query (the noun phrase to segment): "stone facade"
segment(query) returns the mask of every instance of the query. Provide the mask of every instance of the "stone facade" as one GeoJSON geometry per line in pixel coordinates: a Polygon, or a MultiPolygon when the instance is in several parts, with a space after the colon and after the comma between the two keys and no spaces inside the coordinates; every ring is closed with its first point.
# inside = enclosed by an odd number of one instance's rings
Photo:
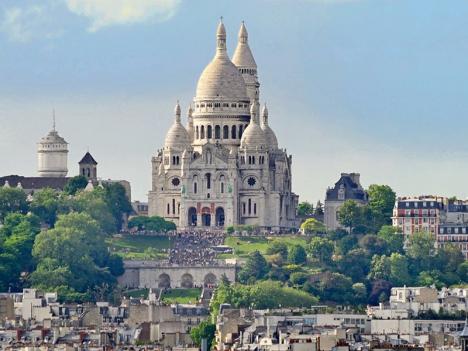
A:
{"type": "Polygon", "coordinates": [[[360,183],[360,173],[342,173],[340,179],[335,183],[334,187],[327,189],[324,205],[324,223],[329,230],[335,230],[341,227],[337,217],[339,208],[343,205],[346,200],[352,200],[361,205],[366,205],[368,202],[368,194],[363,188],[360,183]]]}
{"type": "Polygon", "coordinates": [[[234,282],[235,280],[236,266],[224,264],[207,266],[179,266],[172,264],[153,261],[125,261],[125,273],[119,279],[119,285],[131,288],[183,288],[200,287],[217,284],[223,275],[227,277],[229,281],[234,282]]]}
{"type": "Polygon", "coordinates": [[[292,157],[278,147],[276,136],[268,124],[268,108],[264,106],[261,113],[263,119],[260,123],[259,86],[256,64],[248,44],[246,27],[242,24],[239,34],[239,42],[231,62],[226,51],[226,34],[224,26],[221,22],[217,32],[217,48],[215,56],[205,69],[199,80],[193,104],[189,109],[187,129],[182,125],[180,104],[176,106],[174,123],[167,134],[164,147],[152,158],[152,188],[149,194],[149,215],[156,215],[172,221],[180,228],[199,227],[222,227],[241,224],[252,225],[275,231],[297,227],[296,212],[298,196],[292,192],[292,157]]]}
{"type": "Polygon", "coordinates": [[[44,137],[40,141],[37,145],[38,175],[41,177],[65,177],[68,172],[67,164],[68,154],[68,143],[58,133],[55,128],[55,116],[54,121],[53,129],[44,137]]]}

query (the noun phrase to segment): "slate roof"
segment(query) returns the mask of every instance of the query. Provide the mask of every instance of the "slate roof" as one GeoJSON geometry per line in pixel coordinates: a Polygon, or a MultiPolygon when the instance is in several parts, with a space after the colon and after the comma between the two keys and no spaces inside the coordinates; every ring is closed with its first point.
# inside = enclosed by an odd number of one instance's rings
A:
{"type": "Polygon", "coordinates": [[[338,192],[342,184],[345,191],[345,200],[353,200],[368,201],[368,195],[359,183],[353,180],[353,174],[347,174],[343,173],[340,178],[335,184],[333,188],[329,188],[326,193],[326,200],[338,200],[338,192]]]}
{"type": "Polygon", "coordinates": [[[18,183],[21,183],[21,187],[26,190],[36,190],[49,187],[53,189],[62,190],[66,184],[70,179],[70,177],[27,177],[16,175],[10,175],[8,176],[0,177],[0,187],[4,186],[5,182],[8,181],[10,187],[17,187],[18,183]]]}
{"type": "Polygon", "coordinates": [[[86,152],[86,153],[79,163],[80,164],[91,164],[95,165],[99,164],[97,162],[89,152],[86,152]]]}

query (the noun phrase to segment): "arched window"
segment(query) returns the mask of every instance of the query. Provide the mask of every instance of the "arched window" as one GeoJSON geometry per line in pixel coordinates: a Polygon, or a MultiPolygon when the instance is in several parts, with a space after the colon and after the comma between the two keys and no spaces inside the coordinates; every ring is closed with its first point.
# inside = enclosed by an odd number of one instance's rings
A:
{"type": "Polygon", "coordinates": [[[225,179],[223,175],[221,175],[219,179],[220,183],[220,193],[224,193],[224,183],[225,179]]]}
{"type": "Polygon", "coordinates": [[[212,138],[212,127],[210,124],[207,128],[207,138],[210,139],[212,138]]]}
{"type": "Polygon", "coordinates": [[[199,128],[200,127],[196,126],[196,139],[199,139],[200,135],[199,137],[199,128]]]}
{"type": "Polygon", "coordinates": [[[177,215],[178,214],[180,214],[180,203],[178,203],[177,215]]]}
{"type": "Polygon", "coordinates": [[[252,164],[255,164],[255,156],[252,156],[252,164]]]}
{"type": "Polygon", "coordinates": [[[193,178],[193,190],[194,194],[197,194],[198,188],[198,177],[195,175],[193,178]]]}
{"type": "Polygon", "coordinates": [[[205,130],[204,126],[201,126],[200,138],[203,139],[205,139],[205,130]]]}
{"type": "Polygon", "coordinates": [[[231,133],[231,137],[232,139],[236,139],[236,135],[237,131],[236,130],[236,126],[234,126],[236,125],[232,126],[231,133]]]}
{"type": "Polygon", "coordinates": [[[254,212],[253,210],[254,214],[255,216],[257,212],[257,207],[255,202],[254,205],[254,212]]]}
{"type": "Polygon", "coordinates": [[[220,139],[221,137],[221,129],[219,125],[216,125],[215,128],[215,139],[220,139]]]}
{"type": "Polygon", "coordinates": [[[212,174],[208,173],[205,175],[206,181],[206,187],[207,189],[211,189],[211,175],[212,174]]]}
{"type": "Polygon", "coordinates": [[[251,199],[248,199],[248,213],[250,216],[252,208],[252,203],[251,199]]]}
{"type": "Polygon", "coordinates": [[[175,199],[172,199],[172,212],[174,215],[176,210],[175,209],[175,199]]]}
{"type": "Polygon", "coordinates": [[[226,124],[223,128],[223,139],[229,139],[229,128],[226,124]]]}
{"type": "Polygon", "coordinates": [[[91,173],[90,172],[90,168],[87,168],[87,177],[90,177],[91,173]]]}
{"type": "Polygon", "coordinates": [[[245,164],[245,156],[241,156],[240,161],[241,159],[241,164],[245,164]]]}
{"type": "Polygon", "coordinates": [[[169,216],[170,212],[170,205],[168,202],[167,207],[167,213],[169,216]]]}
{"type": "Polygon", "coordinates": [[[245,216],[246,212],[246,206],[245,202],[242,203],[243,207],[243,213],[245,216]]]}
{"type": "Polygon", "coordinates": [[[243,127],[241,124],[239,127],[239,139],[241,139],[243,132],[243,127]]]}

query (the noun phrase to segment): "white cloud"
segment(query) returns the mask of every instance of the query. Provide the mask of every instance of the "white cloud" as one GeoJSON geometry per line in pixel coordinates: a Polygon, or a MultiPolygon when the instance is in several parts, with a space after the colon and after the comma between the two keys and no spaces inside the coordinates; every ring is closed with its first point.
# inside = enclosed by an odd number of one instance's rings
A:
{"type": "Polygon", "coordinates": [[[0,23],[0,31],[6,33],[10,40],[24,43],[36,38],[42,38],[49,39],[57,36],[61,34],[61,32],[55,28],[50,13],[53,7],[51,3],[44,5],[35,5],[20,7],[12,7],[4,10],[3,17],[0,23]]]}
{"type": "Polygon", "coordinates": [[[91,24],[89,30],[93,32],[107,26],[116,25],[129,24],[148,21],[149,20],[163,21],[167,20],[173,16],[177,10],[181,0],[66,0],[67,7],[72,12],[79,15],[87,17],[91,20],[91,24]]]}

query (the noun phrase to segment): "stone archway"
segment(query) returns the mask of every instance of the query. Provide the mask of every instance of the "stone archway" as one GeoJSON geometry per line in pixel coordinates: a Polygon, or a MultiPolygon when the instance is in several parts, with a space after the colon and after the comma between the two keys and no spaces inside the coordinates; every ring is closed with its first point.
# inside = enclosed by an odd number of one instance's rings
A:
{"type": "Polygon", "coordinates": [[[222,207],[218,207],[216,210],[216,226],[223,227],[224,227],[225,219],[225,213],[223,208],[222,207]]]}
{"type": "Polygon", "coordinates": [[[160,275],[159,274],[158,283],[158,288],[170,288],[171,286],[171,282],[170,277],[168,274],[164,273],[160,275]]]}
{"type": "Polygon", "coordinates": [[[201,212],[202,214],[202,225],[206,227],[210,227],[211,225],[211,212],[209,207],[203,207],[201,212]]]}
{"type": "Polygon", "coordinates": [[[193,276],[191,275],[192,274],[186,273],[182,275],[181,280],[181,287],[186,288],[193,288],[193,276]]]}
{"type": "Polygon", "coordinates": [[[217,281],[217,280],[216,276],[212,273],[209,273],[205,275],[204,280],[204,285],[207,287],[212,287],[216,285],[217,281]]]}
{"type": "Polygon", "coordinates": [[[197,226],[197,211],[195,207],[190,207],[188,211],[188,225],[191,226],[197,226]]]}

